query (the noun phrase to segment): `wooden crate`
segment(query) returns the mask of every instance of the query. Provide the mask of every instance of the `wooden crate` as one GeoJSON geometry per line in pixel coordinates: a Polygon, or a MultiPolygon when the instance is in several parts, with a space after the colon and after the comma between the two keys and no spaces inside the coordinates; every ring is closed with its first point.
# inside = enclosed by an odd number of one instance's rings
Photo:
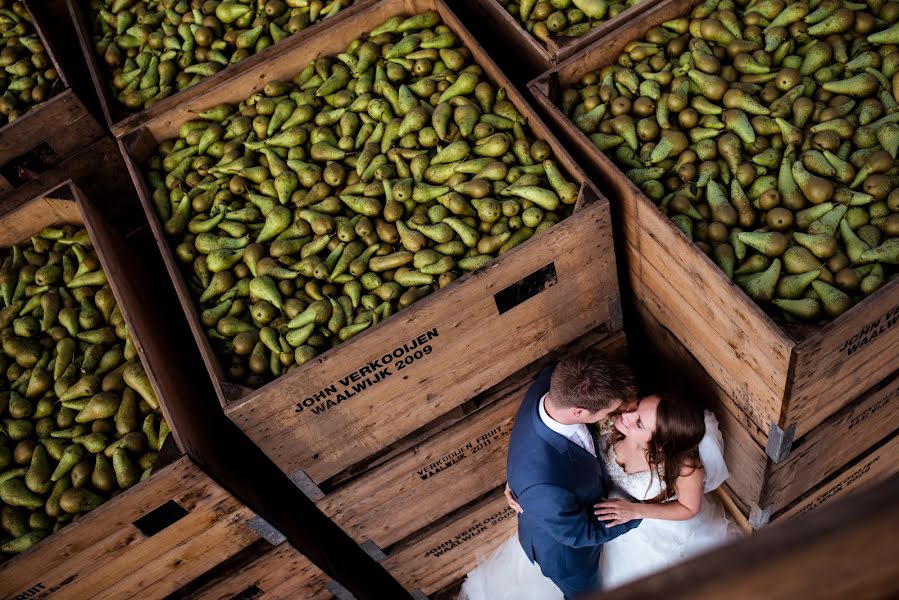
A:
{"type": "Polygon", "coordinates": [[[50,597],[65,598],[164,598],[213,567],[266,536],[273,542],[279,543],[279,534],[186,458],[182,457],[154,473],[147,481],[124,492],[27,551],[0,566],[0,596],[12,598],[50,597]]]}
{"type": "Polygon", "coordinates": [[[543,73],[613,32],[638,14],[659,2],[659,0],[642,0],[639,5],[631,7],[617,16],[594,28],[584,35],[576,38],[550,38],[546,44],[542,42],[527,31],[517,18],[510,13],[496,0],[461,0],[471,17],[472,23],[481,22],[484,30],[495,36],[496,45],[510,49],[516,60],[524,63],[521,70],[528,73],[529,79],[543,73]]]}
{"type": "Polygon", "coordinates": [[[641,39],[648,29],[667,20],[687,14],[697,0],[666,0],[625,24],[614,33],[531,82],[528,87],[539,104],[594,169],[618,205],[631,286],[637,299],[695,355],[740,411],[746,413],[763,432],[776,425],[786,436],[801,437],[899,367],[899,353],[894,352],[899,340],[899,281],[890,283],[834,321],[808,335],[786,331],[748,297],[666,217],[662,215],[654,204],[564,116],[553,102],[561,86],[578,80],[584,74],[615,61],[628,41],[641,39]]]}
{"type": "Polygon", "coordinates": [[[286,39],[293,45],[332,27],[339,27],[342,22],[378,0],[355,0],[351,6],[341,10],[338,14],[316,23],[309,27],[264,50],[226,68],[190,87],[174,94],[139,112],[131,111],[116,101],[111,94],[108,74],[96,53],[90,29],[90,16],[85,7],[87,0],[65,0],[101,106],[107,125],[114,136],[119,137],[137,129],[170,111],[176,110],[184,103],[200,97],[214,88],[227,83],[245,71],[254,69],[266,63],[281,61],[286,39]]]}
{"type": "MultiPolygon", "coordinates": [[[[899,371],[893,373],[797,440],[781,435],[778,430],[761,430],[737,405],[672,333],[654,317],[650,308],[637,301],[636,312],[643,341],[653,356],[657,371],[666,373],[667,378],[680,382],[693,394],[712,404],[719,418],[725,445],[725,456],[731,475],[727,482],[732,497],[749,516],[754,527],[759,527],[828,479],[844,471],[847,465],[880,444],[899,429],[899,371]]],[[[894,456],[894,462],[899,462],[899,456],[894,456]]]]}
{"type": "Polygon", "coordinates": [[[24,184],[38,174],[56,165],[63,160],[101,137],[103,133],[101,128],[72,89],[66,72],[62,67],[52,43],[42,25],[25,2],[37,34],[43,44],[62,85],[58,92],[17,119],[0,128],[0,196],[24,184]]]}
{"type": "Polygon", "coordinates": [[[179,423],[170,418],[171,402],[180,397],[179,384],[180,378],[166,361],[164,348],[160,348],[151,333],[158,323],[152,319],[143,304],[139,275],[134,269],[134,258],[128,250],[125,237],[109,225],[79,187],[68,180],[25,202],[0,204],[0,246],[7,247],[26,239],[46,227],[67,224],[83,225],[87,230],[114,295],[128,327],[135,347],[160,403],[160,408],[180,449],[184,447],[179,423]]]}
{"type": "MultiPolygon", "coordinates": [[[[156,545],[140,545],[152,535],[124,527],[166,502],[167,495],[190,511],[196,503],[207,497],[212,501],[207,511],[221,504],[224,492],[185,458],[178,459],[185,442],[180,421],[169,417],[175,402],[181,400],[179,375],[165,359],[165,351],[149,332],[160,325],[147,310],[136,281],[141,279],[124,237],[102,218],[93,203],[69,180],[38,194],[28,201],[0,204],[0,246],[7,246],[22,241],[45,227],[66,224],[83,225],[89,234],[122,314],[125,318],[137,352],[159,400],[161,409],[172,432],[149,479],[120,494],[23,553],[0,564],[0,596],[43,593],[64,586],[78,591],[73,597],[86,597],[114,584],[117,578],[109,575],[104,557],[109,553],[118,554],[121,546],[134,546],[135,553],[130,560],[133,568],[152,566],[163,569],[153,560],[168,560],[156,545]]],[[[125,572],[118,556],[108,560],[117,575],[125,572]]],[[[178,508],[165,508],[149,521],[157,521],[178,508]]],[[[230,505],[222,505],[225,512],[217,513],[219,520],[232,511],[230,505]]],[[[203,523],[211,524],[208,518],[199,516],[203,523]]],[[[181,541],[170,542],[172,549],[181,541]]]]}
{"type": "Polygon", "coordinates": [[[616,272],[607,201],[588,183],[584,183],[574,215],[483,268],[436,292],[401,313],[255,391],[229,384],[206,338],[197,311],[150,202],[150,193],[139,168],[157,141],[170,137],[201,108],[222,102],[237,102],[262,87],[267,80],[287,77],[314,56],[343,49],[347,43],[390,16],[435,9],[470,49],[495,84],[505,87],[510,99],[527,119],[535,135],[549,142],[562,166],[580,182],[587,178],[442,0],[391,0],[372,5],[327,33],[284,44],[280,61],[266,63],[152,121],[119,141],[129,169],[221,401],[229,417],[290,476],[302,470],[317,484],[435,419],[552,350],[600,326],[610,333],[621,328],[616,272]],[[362,392],[351,388],[360,379],[379,382],[362,392]],[[397,369],[393,363],[400,357],[407,362],[397,369]],[[490,369],[481,368],[484,359],[489,356],[490,369]]]}

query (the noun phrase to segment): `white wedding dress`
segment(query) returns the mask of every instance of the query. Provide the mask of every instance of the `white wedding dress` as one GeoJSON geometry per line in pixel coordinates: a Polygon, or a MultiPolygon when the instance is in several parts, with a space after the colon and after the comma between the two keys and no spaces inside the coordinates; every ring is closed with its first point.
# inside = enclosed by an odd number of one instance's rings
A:
{"type": "MultiPolygon", "coordinates": [[[[644,519],[639,527],[603,545],[599,567],[604,589],[609,589],[665,569],[740,536],[739,529],[728,517],[717,498],[708,493],[720,485],[728,476],[722,453],[723,444],[716,417],[706,411],[706,434],[700,445],[700,454],[705,471],[704,496],[699,514],[687,521],[644,519]]],[[[462,587],[459,600],[563,600],[563,594],[550,580],[542,575],[538,565],[530,563],[519,543],[516,534],[501,545],[494,553],[480,561],[477,567],[469,573],[462,587]]],[[[614,487],[610,495],[614,497],[643,500],[655,498],[662,490],[659,477],[650,477],[650,471],[632,474],[626,473],[615,459],[614,450],[604,448],[601,454],[614,487]]]]}

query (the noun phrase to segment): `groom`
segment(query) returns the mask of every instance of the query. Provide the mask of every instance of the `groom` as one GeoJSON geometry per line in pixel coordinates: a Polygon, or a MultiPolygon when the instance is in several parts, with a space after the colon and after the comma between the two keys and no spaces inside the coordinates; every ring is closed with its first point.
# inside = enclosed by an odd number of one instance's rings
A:
{"type": "Polygon", "coordinates": [[[518,412],[510,440],[507,467],[508,490],[523,509],[518,522],[519,540],[529,559],[539,565],[544,575],[553,581],[568,598],[600,588],[599,559],[602,545],[639,525],[639,520],[612,527],[605,527],[593,514],[593,503],[608,496],[610,483],[602,461],[597,459],[596,444],[586,425],[598,422],[617,410],[623,401],[636,397],[636,387],[629,367],[593,353],[579,353],[564,358],[554,367],[544,368],[528,391],[518,412]]]}

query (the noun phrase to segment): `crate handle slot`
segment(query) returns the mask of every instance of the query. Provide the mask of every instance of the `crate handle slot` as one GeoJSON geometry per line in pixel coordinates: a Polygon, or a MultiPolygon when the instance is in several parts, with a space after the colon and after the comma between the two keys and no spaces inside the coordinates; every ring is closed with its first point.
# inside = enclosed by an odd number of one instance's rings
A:
{"type": "Polygon", "coordinates": [[[235,595],[231,597],[231,600],[250,600],[262,596],[264,591],[255,585],[251,585],[235,595]]]}
{"type": "Polygon", "coordinates": [[[554,262],[537,270],[499,292],[494,295],[494,299],[499,314],[505,313],[557,283],[558,279],[554,262]]]}
{"type": "Polygon", "coordinates": [[[17,188],[34,179],[41,173],[58,165],[61,161],[60,157],[46,142],[42,143],[0,165],[0,174],[13,188],[17,188]]]}
{"type": "Polygon", "coordinates": [[[133,522],[133,525],[139,529],[145,536],[150,537],[170,526],[188,514],[188,511],[179,504],[173,500],[169,500],[149,513],[133,522]]]}

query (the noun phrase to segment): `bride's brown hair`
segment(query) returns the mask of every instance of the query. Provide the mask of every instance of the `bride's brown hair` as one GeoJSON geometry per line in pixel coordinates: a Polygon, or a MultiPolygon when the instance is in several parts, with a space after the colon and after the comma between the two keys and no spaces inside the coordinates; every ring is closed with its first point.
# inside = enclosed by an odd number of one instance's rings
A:
{"type": "MultiPolygon", "coordinates": [[[[675,495],[675,482],[686,468],[688,474],[698,468],[702,468],[698,447],[705,433],[705,424],[702,410],[690,401],[673,392],[665,392],[657,394],[660,400],[657,407],[655,428],[652,438],[648,443],[646,454],[652,476],[658,475],[663,483],[663,491],[650,501],[659,502],[669,499],[675,495]]],[[[616,430],[611,437],[612,444],[621,441],[625,436],[616,430]]]]}

